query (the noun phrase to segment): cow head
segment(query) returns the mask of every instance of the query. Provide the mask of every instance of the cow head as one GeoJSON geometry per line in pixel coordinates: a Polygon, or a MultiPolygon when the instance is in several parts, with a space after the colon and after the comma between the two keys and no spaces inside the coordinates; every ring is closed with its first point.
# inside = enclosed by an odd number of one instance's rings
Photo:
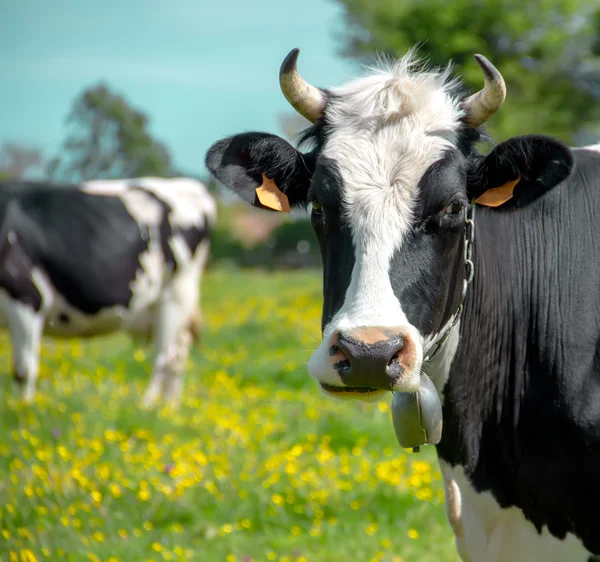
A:
{"type": "Polygon", "coordinates": [[[484,75],[485,87],[470,97],[461,96],[459,81],[451,77],[451,70],[418,69],[413,56],[374,68],[367,76],[330,90],[321,90],[305,82],[296,71],[298,49],[288,55],[281,67],[280,82],[284,95],[296,110],[314,123],[302,140],[313,148],[302,153],[280,137],[264,133],[244,133],[220,141],[211,147],[206,158],[207,167],[224,184],[256,207],[285,211],[297,206],[310,206],[312,223],[320,245],[323,267],[322,342],[309,361],[309,371],[325,392],[340,397],[372,398],[385,391],[412,392],[418,389],[424,356],[455,315],[461,295],[465,273],[463,257],[466,213],[474,201],[490,208],[489,212],[510,212],[530,202],[561,181],[570,172],[571,154],[565,146],[547,137],[531,136],[515,138],[501,144],[485,157],[475,153],[474,144],[480,137],[479,127],[504,103],[505,84],[498,70],[481,55],[475,55],[484,75]]]}

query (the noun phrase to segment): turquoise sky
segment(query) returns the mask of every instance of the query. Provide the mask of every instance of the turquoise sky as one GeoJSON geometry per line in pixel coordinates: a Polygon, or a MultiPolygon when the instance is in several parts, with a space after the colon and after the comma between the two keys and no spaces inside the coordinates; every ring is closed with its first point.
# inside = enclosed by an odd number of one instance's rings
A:
{"type": "Polygon", "coordinates": [[[338,55],[339,35],[343,25],[341,8],[332,0],[100,0],[0,0],[0,142],[13,141],[39,147],[47,158],[55,154],[65,136],[64,122],[73,100],[84,88],[103,80],[151,117],[151,128],[154,134],[168,145],[178,166],[186,173],[205,173],[202,157],[211,143],[226,135],[247,130],[264,130],[279,133],[278,114],[291,110],[278,87],[278,66],[292,47],[301,48],[299,68],[307,79],[320,86],[337,85],[356,71],[351,63],[338,55]]]}

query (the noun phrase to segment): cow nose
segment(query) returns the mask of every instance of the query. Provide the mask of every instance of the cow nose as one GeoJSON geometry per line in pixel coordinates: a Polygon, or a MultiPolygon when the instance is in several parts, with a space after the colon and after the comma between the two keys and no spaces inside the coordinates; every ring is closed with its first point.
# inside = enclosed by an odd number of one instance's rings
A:
{"type": "Polygon", "coordinates": [[[345,386],[361,388],[370,388],[380,390],[391,390],[402,375],[405,369],[402,360],[403,352],[410,343],[408,336],[404,334],[400,328],[357,328],[347,331],[337,333],[337,345],[332,346],[339,355],[335,367],[345,386]]]}

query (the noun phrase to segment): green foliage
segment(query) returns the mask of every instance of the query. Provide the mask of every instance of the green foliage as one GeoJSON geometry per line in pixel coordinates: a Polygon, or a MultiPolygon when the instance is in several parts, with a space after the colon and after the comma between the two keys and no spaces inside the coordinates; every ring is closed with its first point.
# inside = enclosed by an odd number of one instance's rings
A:
{"type": "Polygon", "coordinates": [[[413,46],[419,45],[419,54],[439,66],[444,66],[452,59],[467,85],[474,90],[481,89],[483,77],[472,55],[476,53],[484,54],[500,69],[507,83],[508,95],[504,106],[489,124],[490,131],[498,141],[517,134],[536,133],[552,134],[567,142],[575,141],[575,132],[584,127],[588,133],[594,131],[600,118],[600,57],[600,35],[597,30],[600,19],[600,1],[588,0],[457,0],[451,3],[444,0],[335,0],[344,5],[348,24],[344,51],[346,55],[363,59],[376,52],[402,56],[413,46]]]}
{"type": "Polygon", "coordinates": [[[83,180],[149,176],[168,177],[174,175],[170,154],[165,146],[152,137],[148,129],[149,119],[145,114],[131,107],[123,97],[111,91],[106,84],[100,84],[84,91],[75,101],[67,120],[70,131],[63,145],[62,155],[52,160],[48,165],[47,172],[52,179],[78,182],[83,180]]]}

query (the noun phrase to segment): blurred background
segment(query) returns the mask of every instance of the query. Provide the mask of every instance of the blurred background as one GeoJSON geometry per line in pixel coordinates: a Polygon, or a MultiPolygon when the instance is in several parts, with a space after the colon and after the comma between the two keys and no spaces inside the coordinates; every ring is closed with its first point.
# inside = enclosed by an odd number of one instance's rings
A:
{"type": "Polygon", "coordinates": [[[221,218],[212,260],[248,265],[300,267],[318,265],[319,258],[311,230],[303,216],[282,224],[282,217],[256,212],[226,198],[209,177],[203,163],[205,151],[216,139],[245,130],[269,131],[292,139],[307,123],[288,106],[278,87],[278,66],[292,47],[301,47],[300,70],[310,82],[323,87],[337,85],[360,72],[360,66],[379,52],[401,56],[414,45],[437,66],[453,61],[469,86],[480,88],[481,76],[472,54],[483,53],[502,71],[508,86],[507,102],[488,128],[497,141],[523,133],[546,133],[577,146],[595,141],[600,123],[600,9],[597,1],[571,0],[460,0],[449,5],[443,0],[304,0],[300,3],[283,0],[224,0],[219,2],[191,1],[132,0],[127,3],[25,0],[14,5],[4,2],[0,7],[0,100],[0,176],[76,181],[80,179],[185,175],[205,180],[221,200],[221,218]]]}
{"type": "MultiPolygon", "coordinates": [[[[279,64],[293,47],[301,48],[299,71],[313,84],[325,87],[342,84],[378,53],[401,56],[414,45],[437,66],[453,61],[469,87],[480,89],[482,77],[472,55],[481,52],[497,66],[507,81],[508,99],[488,127],[496,141],[524,133],[547,133],[573,145],[594,144],[600,134],[600,3],[596,0],[224,0],[137,0],[97,2],[78,0],[0,2],[0,177],[75,182],[86,179],[184,175],[204,180],[219,203],[219,218],[202,299],[207,335],[192,357],[181,411],[141,412],[135,403],[149,376],[145,350],[119,335],[91,342],[45,342],[37,403],[28,409],[7,394],[0,407],[0,557],[13,562],[62,559],[100,562],[179,560],[243,562],[273,560],[281,562],[347,561],[434,562],[458,560],[444,513],[441,479],[432,450],[414,456],[398,449],[391,427],[388,402],[367,404],[341,403],[322,397],[306,373],[305,363],[320,338],[320,264],[317,244],[306,215],[286,217],[255,210],[229,197],[208,175],[203,163],[206,150],[217,139],[246,130],[268,131],[292,139],[307,123],[289,107],[278,87],[279,64]]],[[[10,343],[0,335],[0,369],[9,383],[10,343]]]]}

